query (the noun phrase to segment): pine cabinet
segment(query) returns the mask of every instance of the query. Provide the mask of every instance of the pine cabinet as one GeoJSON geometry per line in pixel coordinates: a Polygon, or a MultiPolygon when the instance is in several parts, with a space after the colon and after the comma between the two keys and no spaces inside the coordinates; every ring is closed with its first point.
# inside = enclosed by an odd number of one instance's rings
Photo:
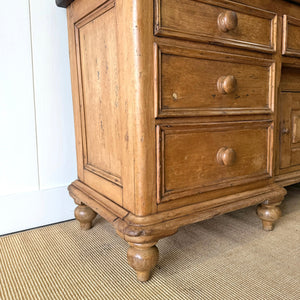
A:
{"type": "Polygon", "coordinates": [[[179,227],[242,208],[257,205],[257,214],[262,219],[264,230],[272,230],[274,223],[281,215],[280,204],[286,193],[284,186],[300,181],[300,5],[286,1],[168,0],[57,0],[57,4],[67,8],[69,33],[70,56],[77,149],[78,179],[70,185],[69,190],[77,205],[75,214],[83,229],[89,229],[97,213],[113,225],[119,235],[129,243],[128,262],[137,273],[138,280],[147,281],[158,259],[158,250],[155,245],[159,239],[175,234],[179,227]]]}

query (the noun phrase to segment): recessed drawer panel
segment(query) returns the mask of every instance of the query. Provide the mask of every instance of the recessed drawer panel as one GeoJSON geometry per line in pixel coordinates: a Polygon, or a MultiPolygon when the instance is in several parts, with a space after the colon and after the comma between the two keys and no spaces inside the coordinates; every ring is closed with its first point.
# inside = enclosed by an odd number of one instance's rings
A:
{"type": "Polygon", "coordinates": [[[156,117],[216,115],[225,114],[250,114],[269,113],[273,110],[274,86],[273,69],[275,64],[270,60],[255,59],[241,56],[167,46],[160,45],[157,51],[157,67],[155,84],[156,96],[156,117]]]}
{"type": "Polygon", "coordinates": [[[182,197],[204,192],[248,183],[269,178],[272,176],[272,156],[271,152],[272,130],[272,121],[249,121],[247,122],[226,122],[209,124],[205,123],[192,125],[162,125],[157,127],[157,181],[158,185],[157,198],[158,202],[177,199],[182,197]]]}
{"type": "Polygon", "coordinates": [[[156,15],[155,34],[159,36],[166,36],[198,41],[211,42],[230,46],[247,48],[259,51],[270,52],[274,52],[276,43],[276,14],[263,10],[254,8],[229,1],[196,0],[156,0],[156,15]]]}
{"type": "Polygon", "coordinates": [[[283,54],[289,56],[291,56],[300,57],[300,19],[298,19],[285,15],[283,17],[283,54]]]}

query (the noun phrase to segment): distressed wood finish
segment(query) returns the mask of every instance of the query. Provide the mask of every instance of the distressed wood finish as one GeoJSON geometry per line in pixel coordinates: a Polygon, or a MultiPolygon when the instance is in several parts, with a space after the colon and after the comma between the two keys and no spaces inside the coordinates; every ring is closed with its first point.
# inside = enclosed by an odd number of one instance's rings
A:
{"type": "Polygon", "coordinates": [[[272,124],[270,121],[258,122],[242,122],[229,123],[225,122],[212,124],[176,125],[159,126],[157,139],[159,142],[158,149],[158,169],[161,171],[158,174],[158,190],[157,194],[158,198],[158,204],[162,201],[172,200],[211,190],[215,190],[230,186],[239,185],[255,181],[267,179],[272,176],[272,153],[269,147],[273,132],[271,128],[272,124]],[[235,153],[236,159],[230,164],[229,162],[225,163],[227,159],[226,155],[220,164],[218,154],[224,147],[229,148],[235,153]]]}
{"type": "Polygon", "coordinates": [[[300,126],[300,93],[281,93],[280,95],[281,120],[281,126],[280,130],[281,136],[280,161],[280,168],[283,169],[291,167],[295,167],[300,170],[300,132],[299,134],[300,126]]]}
{"type": "MultiPolygon", "coordinates": [[[[287,66],[282,69],[282,75],[279,98],[280,122],[280,128],[279,133],[280,137],[279,166],[279,171],[278,169],[279,175],[300,171],[300,68],[287,66]]],[[[289,181],[292,178],[287,177],[289,181]]],[[[295,173],[296,179],[297,177],[297,173],[295,173]]]]}
{"type": "Polygon", "coordinates": [[[184,0],[156,0],[155,33],[159,36],[167,36],[199,41],[213,42],[219,44],[223,44],[231,46],[248,48],[259,51],[272,52],[275,50],[276,33],[276,24],[277,26],[276,14],[266,11],[256,9],[252,7],[246,6],[230,1],[224,1],[200,0],[196,1],[184,0]],[[228,26],[225,25],[227,20],[228,26]]]}
{"type": "Polygon", "coordinates": [[[157,54],[155,66],[157,66],[156,74],[157,80],[157,105],[156,117],[179,116],[192,116],[225,114],[254,114],[269,113],[273,110],[274,96],[273,90],[274,84],[274,63],[270,60],[258,59],[254,60],[248,57],[209,51],[204,51],[178,47],[171,47],[168,45],[161,44],[154,47],[157,54]],[[224,90],[223,80],[228,81],[229,76],[233,77],[234,88],[224,90]]]}
{"type": "Polygon", "coordinates": [[[297,19],[287,15],[283,15],[283,47],[282,51],[283,55],[300,57],[300,41],[298,37],[299,37],[300,33],[300,19],[297,19]]]}
{"type": "MultiPolygon", "coordinates": [[[[78,170],[78,179],[69,186],[69,192],[77,204],[76,217],[84,230],[90,228],[96,212],[112,224],[119,236],[129,243],[128,263],[136,271],[138,280],[147,281],[158,260],[157,242],[162,238],[175,234],[180,227],[252,205],[258,205],[257,212],[265,230],[272,230],[276,221],[281,216],[280,205],[286,192],[283,186],[300,181],[300,61],[299,57],[300,41],[299,31],[300,6],[284,0],[237,0],[74,0],[67,8],[78,170]]],[[[58,1],[63,7],[69,1],[58,1]]]]}
{"type": "Polygon", "coordinates": [[[77,64],[80,68],[79,86],[81,95],[80,99],[81,107],[82,126],[85,133],[83,146],[84,156],[84,168],[120,185],[122,184],[121,175],[120,123],[119,94],[118,61],[116,58],[117,54],[117,43],[115,11],[113,2],[109,2],[106,6],[95,11],[93,13],[76,24],[77,54],[77,64]]]}

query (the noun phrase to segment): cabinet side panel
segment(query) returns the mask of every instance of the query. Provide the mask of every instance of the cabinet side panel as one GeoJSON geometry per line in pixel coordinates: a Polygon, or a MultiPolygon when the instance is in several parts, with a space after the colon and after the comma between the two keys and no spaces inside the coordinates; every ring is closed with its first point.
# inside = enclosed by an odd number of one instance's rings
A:
{"type": "Polygon", "coordinates": [[[118,62],[116,16],[115,1],[109,0],[107,1],[98,1],[83,15],[82,10],[86,8],[84,1],[78,1],[76,5],[69,5],[68,12],[70,55],[72,78],[72,89],[74,109],[78,173],[79,180],[99,193],[120,205],[123,205],[122,188],[123,190],[121,154],[123,143],[121,139],[121,116],[122,102],[119,95],[119,71],[118,62]]]}
{"type": "Polygon", "coordinates": [[[115,11],[113,7],[107,11],[94,19],[91,17],[88,23],[78,28],[78,37],[79,41],[78,48],[81,65],[81,72],[83,115],[85,131],[85,153],[84,164],[94,172],[104,176],[112,176],[121,181],[121,175],[120,130],[119,88],[117,53],[115,11]]]}

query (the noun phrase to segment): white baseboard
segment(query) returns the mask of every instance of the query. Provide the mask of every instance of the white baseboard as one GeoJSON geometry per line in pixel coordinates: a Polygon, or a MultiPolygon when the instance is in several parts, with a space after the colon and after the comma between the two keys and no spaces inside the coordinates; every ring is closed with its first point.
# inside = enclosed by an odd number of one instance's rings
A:
{"type": "Polygon", "coordinates": [[[73,219],[74,217],[74,211],[75,205],[73,200],[69,195],[66,187],[58,187],[60,188],[23,193],[7,196],[0,197],[1,216],[0,221],[0,235],[11,233],[32,228],[73,219]]]}

